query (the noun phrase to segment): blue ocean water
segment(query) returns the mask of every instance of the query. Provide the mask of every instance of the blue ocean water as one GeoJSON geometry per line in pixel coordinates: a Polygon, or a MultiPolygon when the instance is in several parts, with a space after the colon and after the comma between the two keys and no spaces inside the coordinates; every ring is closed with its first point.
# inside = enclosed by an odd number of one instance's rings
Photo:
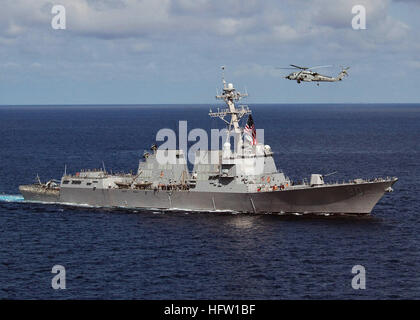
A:
{"type": "Polygon", "coordinates": [[[394,187],[395,192],[384,197],[369,217],[322,217],[183,212],[166,212],[154,210],[133,211],[25,203],[19,195],[18,185],[32,183],[37,174],[44,180],[61,177],[66,164],[68,171],[75,172],[82,168],[100,168],[104,162],[109,171],[135,171],[142,153],[154,143],[156,132],[162,128],[177,128],[179,120],[188,120],[188,128],[221,128],[221,122],[207,118],[209,106],[102,106],[0,107],[0,298],[23,299],[312,299],[353,299],[420,298],[420,207],[419,203],[420,105],[358,105],[252,105],[256,128],[265,128],[265,141],[275,152],[276,165],[295,181],[314,173],[338,172],[331,180],[345,180],[358,177],[396,176],[400,179],[394,187]],[[58,263],[66,268],[67,290],[51,289],[52,267],[58,263]],[[366,290],[354,290],[351,285],[353,265],[363,265],[366,270],[366,290]]]}

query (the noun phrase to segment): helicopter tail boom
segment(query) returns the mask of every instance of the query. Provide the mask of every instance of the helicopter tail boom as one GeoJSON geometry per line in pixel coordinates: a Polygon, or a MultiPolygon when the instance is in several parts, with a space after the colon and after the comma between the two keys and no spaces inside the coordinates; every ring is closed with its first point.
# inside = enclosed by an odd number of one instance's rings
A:
{"type": "Polygon", "coordinates": [[[340,82],[345,76],[348,76],[348,72],[346,71],[351,67],[345,67],[347,68],[342,68],[342,70],[337,77],[337,78],[340,82]]]}

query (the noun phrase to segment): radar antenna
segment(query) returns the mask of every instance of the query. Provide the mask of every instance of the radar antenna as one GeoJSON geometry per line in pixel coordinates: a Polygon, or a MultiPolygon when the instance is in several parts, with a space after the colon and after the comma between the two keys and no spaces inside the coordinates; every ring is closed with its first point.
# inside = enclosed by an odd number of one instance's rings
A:
{"type": "Polygon", "coordinates": [[[221,66],[222,72],[222,80],[224,88],[226,88],[225,73],[225,66],[221,66]]]}

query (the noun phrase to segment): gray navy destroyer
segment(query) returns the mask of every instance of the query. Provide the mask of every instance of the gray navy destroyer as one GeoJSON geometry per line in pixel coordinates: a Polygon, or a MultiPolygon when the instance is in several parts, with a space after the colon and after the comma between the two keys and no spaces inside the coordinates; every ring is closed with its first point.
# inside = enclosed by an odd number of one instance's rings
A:
{"type": "Polygon", "coordinates": [[[399,179],[395,178],[355,179],[347,182],[325,183],[323,174],[312,174],[308,182],[305,178],[301,183],[295,183],[282,172],[277,169],[270,146],[257,142],[250,107],[234,104],[248,95],[238,92],[231,83],[226,83],[223,76],[223,92],[215,97],[227,103],[224,109],[210,110],[209,116],[222,119],[227,125],[225,141],[221,150],[199,150],[195,155],[193,170],[189,172],[185,150],[162,150],[153,145],[150,152],[146,152],[135,174],[110,174],[105,169],[91,170],[83,170],[74,174],[64,174],[60,181],[52,180],[44,184],[40,182],[30,185],[21,185],[19,189],[25,200],[30,201],[101,207],[120,207],[132,209],[147,208],[170,210],[219,211],[229,211],[260,214],[265,213],[296,214],[369,214],[385,193],[392,191],[392,185],[399,179]],[[240,120],[245,116],[249,116],[245,127],[240,126],[240,120]]]}

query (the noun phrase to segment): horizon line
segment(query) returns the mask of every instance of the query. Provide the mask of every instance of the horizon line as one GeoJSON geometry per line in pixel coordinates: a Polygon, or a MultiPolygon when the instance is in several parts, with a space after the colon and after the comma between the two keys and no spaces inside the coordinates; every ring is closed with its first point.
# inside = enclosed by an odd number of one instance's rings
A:
{"type": "MultiPolygon", "coordinates": [[[[47,107],[51,107],[58,106],[56,107],[67,106],[203,106],[223,104],[222,102],[218,103],[151,103],[125,104],[127,103],[119,104],[112,103],[102,104],[98,103],[76,104],[0,104],[0,107],[40,107],[44,106],[47,107]]],[[[341,105],[345,104],[352,105],[378,105],[376,104],[387,105],[397,104],[404,105],[413,105],[420,104],[420,102],[316,102],[312,103],[306,102],[298,103],[300,102],[294,102],[286,103],[288,102],[277,103],[279,102],[260,103],[242,103],[245,105],[311,105],[341,105]]]]}

